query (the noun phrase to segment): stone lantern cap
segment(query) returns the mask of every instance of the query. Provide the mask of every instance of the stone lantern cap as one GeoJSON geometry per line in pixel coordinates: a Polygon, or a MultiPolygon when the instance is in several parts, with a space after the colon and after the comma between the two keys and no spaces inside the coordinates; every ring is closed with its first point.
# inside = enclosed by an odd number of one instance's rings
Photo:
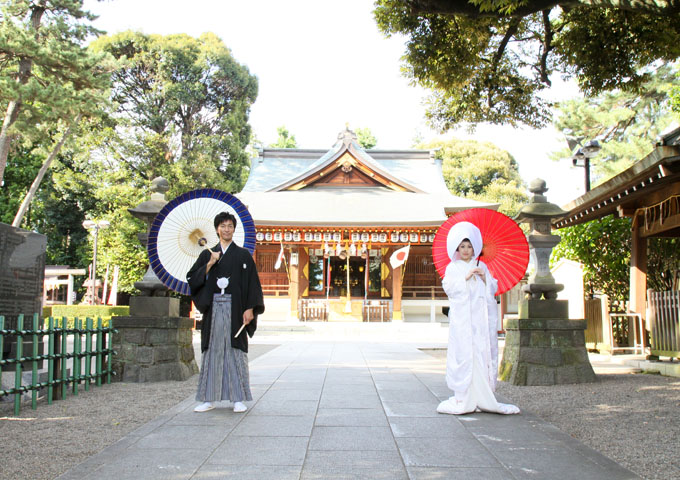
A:
{"type": "Polygon", "coordinates": [[[169,189],[168,181],[162,177],[156,177],[152,182],[150,199],[141,203],[137,206],[128,210],[133,216],[150,224],[151,222],[164,206],[168,203],[165,198],[165,194],[169,189]]]}
{"type": "Polygon", "coordinates": [[[548,202],[547,198],[544,194],[548,191],[545,181],[537,178],[530,182],[529,190],[533,195],[530,200],[530,202],[521,209],[515,218],[515,220],[521,223],[539,219],[548,219],[554,217],[560,217],[567,213],[555,204],[548,202]]]}

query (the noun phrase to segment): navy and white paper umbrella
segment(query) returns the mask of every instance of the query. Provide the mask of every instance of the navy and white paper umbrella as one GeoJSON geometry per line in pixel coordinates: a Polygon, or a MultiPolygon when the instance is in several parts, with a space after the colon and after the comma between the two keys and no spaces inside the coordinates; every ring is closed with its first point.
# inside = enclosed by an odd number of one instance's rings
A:
{"type": "Polygon", "coordinates": [[[186,278],[186,274],[202,251],[217,244],[218,239],[214,226],[214,219],[217,214],[226,211],[237,217],[237,224],[233,237],[234,242],[254,253],[256,241],[255,223],[245,205],[233,195],[216,189],[200,189],[185,193],[168,202],[157,215],[151,225],[147,247],[151,268],[164,285],[173,290],[182,294],[189,295],[190,291],[186,278]]]}

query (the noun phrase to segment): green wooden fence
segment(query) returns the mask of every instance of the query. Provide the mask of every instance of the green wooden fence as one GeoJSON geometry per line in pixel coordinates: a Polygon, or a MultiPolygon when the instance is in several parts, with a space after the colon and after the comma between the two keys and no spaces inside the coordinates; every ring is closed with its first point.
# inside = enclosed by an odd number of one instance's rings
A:
{"type": "Polygon", "coordinates": [[[108,327],[102,327],[102,319],[98,318],[94,329],[92,318],[86,318],[84,330],[82,320],[76,318],[72,329],[67,328],[67,318],[57,319],[49,317],[47,321],[47,329],[40,329],[40,318],[37,313],[33,316],[32,329],[24,329],[24,315],[19,315],[16,330],[5,330],[5,319],[0,315],[0,381],[2,377],[2,366],[14,365],[15,373],[15,387],[8,390],[0,390],[0,397],[14,394],[14,414],[19,415],[21,403],[21,393],[32,391],[32,408],[36,409],[39,389],[47,387],[47,400],[50,405],[54,399],[65,399],[70,384],[73,394],[77,395],[81,382],[87,392],[92,381],[99,387],[104,379],[107,383],[111,383],[113,350],[106,346],[111,344],[109,335],[114,331],[112,318],[108,327]],[[9,339],[16,339],[16,357],[3,359],[3,343],[9,339]],[[30,361],[32,372],[31,385],[22,385],[22,370],[30,361]],[[38,363],[47,360],[47,381],[39,382],[38,363]],[[24,355],[24,337],[30,337],[32,349],[31,355],[24,355]],[[39,355],[39,347],[46,335],[48,339],[48,353],[39,355]],[[73,336],[73,352],[68,352],[68,337],[73,336]],[[67,359],[73,359],[71,375],[67,368],[67,359]],[[95,373],[91,373],[93,358],[95,362],[95,373]],[[96,333],[95,345],[93,349],[93,337],[96,333]]]}

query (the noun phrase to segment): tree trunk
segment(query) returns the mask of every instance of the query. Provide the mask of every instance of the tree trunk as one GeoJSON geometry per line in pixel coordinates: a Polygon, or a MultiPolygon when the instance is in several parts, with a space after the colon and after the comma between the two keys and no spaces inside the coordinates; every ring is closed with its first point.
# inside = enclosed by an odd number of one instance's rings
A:
{"type": "Polygon", "coordinates": [[[9,129],[16,119],[19,109],[19,103],[15,101],[10,101],[7,110],[0,133],[0,186],[3,186],[4,173],[6,166],[11,140],[9,133],[9,129]]]}
{"type": "Polygon", "coordinates": [[[42,166],[24,199],[13,221],[12,226],[19,228],[26,212],[44,176],[74,127],[79,121],[81,117],[79,113],[71,124],[70,124],[60,140],[54,147],[50,154],[42,166]]]}

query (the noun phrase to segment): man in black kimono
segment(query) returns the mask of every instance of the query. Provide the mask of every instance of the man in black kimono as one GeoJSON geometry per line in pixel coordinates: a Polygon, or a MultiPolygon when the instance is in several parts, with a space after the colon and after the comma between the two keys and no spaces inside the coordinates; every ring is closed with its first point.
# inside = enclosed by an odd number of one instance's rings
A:
{"type": "Polygon", "coordinates": [[[235,216],[224,211],[215,217],[214,224],[220,242],[212,248],[203,251],[187,274],[192,299],[197,308],[203,315],[201,334],[202,363],[196,400],[204,403],[194,408],[198,413],[214,409],[213,402],[224,400],[234,402],[234,412],[244,412],[247,408],[243,401],[253,400],[250,390],[247,354],[248,350],[248,336],[255,334],[257,315],[264,312],[263,294],[255,264],[248,250],[237,245],[232,241],[237,222],[235,216]],[[244,331],[238,331],[245,325],[244,331]]]}

